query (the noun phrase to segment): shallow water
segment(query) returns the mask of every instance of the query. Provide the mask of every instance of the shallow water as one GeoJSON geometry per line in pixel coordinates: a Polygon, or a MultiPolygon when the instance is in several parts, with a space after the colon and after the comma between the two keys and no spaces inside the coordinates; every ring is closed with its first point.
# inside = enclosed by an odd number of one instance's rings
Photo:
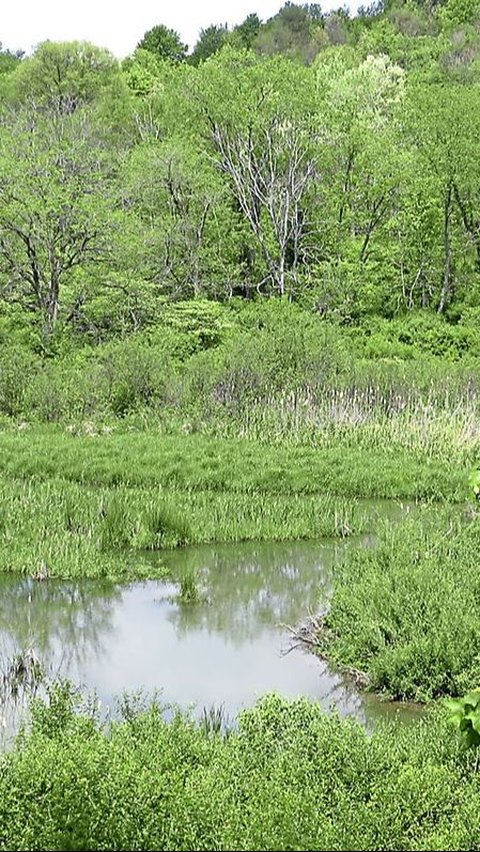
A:
{"type": "MultiPolygon", "coordinates": [[[[331,573],[348,548],[368,545],[368,539],[341,542],[253,543],[203,546],[161,553],[160,557],[170,571],[172,582],[149,581],[125,586],[95,581],[68,583],[51,580],[42,582],[5,575],[0,576],[0,660],[4,671],[8,657],[30,646],[50,677],[68,677],[96,693],[104,705],[110,706],[122,691],[159,691],[164,702],[193,706],[198,714],[204,707],[221,706],[230,718],[265,692],[274,691],[288,697],[304,695],[336,709],[343,715],[354,714],[369,726],[378,718],[399,713],[407,719],[418,714],[416,709],[382,702],[373,696],[363,696],[311,653],[291,648],[291,635],[287,626],[298,626],[309,610],[316,611],[327,604],[331,573]],[[193,574],[201,599],[196,603],[182,603],[178,595],[183,577],[193,574]]],[[[3,712],[8,727],[9,707],[4,705],[3,712]]]]}

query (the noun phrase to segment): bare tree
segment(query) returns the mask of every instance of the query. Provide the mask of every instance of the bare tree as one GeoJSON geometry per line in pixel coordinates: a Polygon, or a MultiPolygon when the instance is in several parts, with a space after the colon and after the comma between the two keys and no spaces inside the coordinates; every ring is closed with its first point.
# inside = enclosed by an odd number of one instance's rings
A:
{"type": "Polygon", "coordinates": [[[316,176],[315,160],[310,152],[310,140],[307,132],[294,124],[275,117],[260,130],[242,130],[210,120],[211,136],[216,151],[219,168],[229,177],[236,200],[252,231],[267,269],[267,277],[281,296],[294,291],[305,246],[307,227],[304,202],[316,176]]]}

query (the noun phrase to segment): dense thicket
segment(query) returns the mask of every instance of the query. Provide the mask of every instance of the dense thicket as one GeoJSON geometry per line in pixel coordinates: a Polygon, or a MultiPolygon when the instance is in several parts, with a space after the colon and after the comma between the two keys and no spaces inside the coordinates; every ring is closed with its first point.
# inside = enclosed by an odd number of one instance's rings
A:
{"type": "Polygon", "coordinates": [[[0,321],[12,334],[33,328],[43,343],[62,328],[93,341],[154,325],[166,299],[282,296],[302,302],[309,310],[352,324],[372,314],[388,318],[418,309],[444,314],[450,322],[477,318],[480,304],[480,165],[480,9],[475,0],[450,0],[443,4],[387,3],[350,18],[344,11],[323,14],[318,6],[287,5],[265,24],[254,14],[232,30],[207,25],[189,56],[175,33],[159,25],[146,33],[135,52],[120,64],[106,51],[85,43],[42,43],[30,58],[2,50],[0,61],[0,321]]]}
{"type": "Polygon", "coordinates": [[[241,714],[237,729],[226,737],[213,733],[208,726],[199,727],[179,716],[166,725],[158,708],[139,714],[125,701],[122,721],[102,728],[88,712],[76,716],[67,690],[55,690],[49,709],[38,705],[34,715],[32,735],[18,741],[14,751],[0,757],[0,849],[60,849],[350,849],[477,849],[480,835],[478,808],[479,774],[473,770],[475,757],[461,749],[440,713],[412,726],[382,728],[369,735],[358,723],[323,714],[319,706],[302,699],[288,704],[275,697],[265,698],[257,707],[241,714]]]}

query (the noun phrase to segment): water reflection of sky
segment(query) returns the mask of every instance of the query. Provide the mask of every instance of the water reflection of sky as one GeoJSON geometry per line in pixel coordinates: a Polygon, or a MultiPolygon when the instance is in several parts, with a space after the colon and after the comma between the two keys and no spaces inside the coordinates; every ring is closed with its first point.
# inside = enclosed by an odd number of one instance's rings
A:
{"type": "Polygon", "coordinates": [[[318,659],[299,650],[284,654],[289,635],[285,624],[297,625],[310,609],[318,609],[321,589],[328,594],[328,578],[346,546],[328,542],[320,543],[220,545],[178,551],[163,555],[174,579],[180,581],[185,572],[194,572],[203,599],[198,604],[182,605],[176,598],[178,586],[154,581],[123,587],[97,583],[63,584],[53,582],[29,583],[10,577],[0,577],[0,654],[31,644],[52,674],[66,676],[95,691],[104,703],[110,704],[123,691],[161,691],[164,701],[199,707],[223,704],[230,717],[264,693],[274,691],[288,697],[304,695],[344,712],[363,715],[363,701],[318,659]]]}

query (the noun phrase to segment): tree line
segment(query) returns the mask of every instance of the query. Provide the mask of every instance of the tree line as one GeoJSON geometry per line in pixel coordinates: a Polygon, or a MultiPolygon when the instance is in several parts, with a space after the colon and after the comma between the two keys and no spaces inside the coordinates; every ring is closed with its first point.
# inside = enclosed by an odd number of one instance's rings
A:
{"type": "Polygon", "coordinates": [[[190,55],[176,33],[159,24],[146,33],[131,56],[119,63],[108,51],[84,42],[43,42],[29,58],[2,48],[0,55],[0,316],[37,324],[47,337],[60,327],[99,338],[141,328],[155,321],[158,306],[167,300],[283,297],[307,304],[323,314],[351,324],[370,314],[390,317],[422,307],[454,320],[480,307],[480,0],[450,0],[441,4],[408,2],[379,3],[351,17],[343,10],[325,14],[317,4],[301,6],[288,3],[265,24],[253,13],[238,27],[206,27],[190,55]]]}

